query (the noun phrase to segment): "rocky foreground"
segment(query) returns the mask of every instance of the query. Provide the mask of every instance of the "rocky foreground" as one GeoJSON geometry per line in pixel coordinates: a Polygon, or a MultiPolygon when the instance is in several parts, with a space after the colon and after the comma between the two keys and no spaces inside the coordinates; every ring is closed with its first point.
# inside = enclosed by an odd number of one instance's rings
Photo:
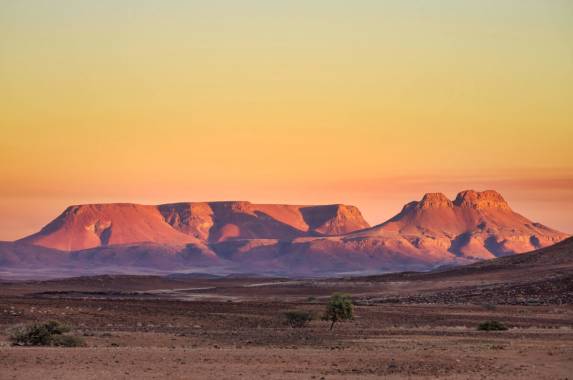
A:
{"type": "Polygon", "coordinates": [[[392,379],[566,379],[573,372],[573,310],[570,304],[538,305],[497,305],[467,298],[451,304],[431,304],[433,300],[423,299],[417,304],[398,296],[399,303],[377,303],[376,298],[436,291],[462,285],[470,286],[477,278],[443,278],[439,281],[354,279],[302,280],[246,278],[174,278],[115,276],[105,276],[40,282],[2,283],[0,293],[0,372],[5,379],[126,379],[130,378],[219,379],[373,379],[382,377],[392,379]],[[35,348],[10,346],[5,332],[19,323],[56,319],[74,326],[73,333],[85,339],[87,346],[74,348],[35,348]],[[335,291],[349,292],[356,301],[355,316],[352,321],[338,323],[333,331],[329,331],[329,322],[319,320],[328,298],[335,291]],[[309,311],[316,317],[307,327],[296,329],[285,324],[284,312],[295,309],[309,311]],[[488,320],[496,320],[507,326],[510,330],[498,332],[477,331],[477,325],[488,320]]]}

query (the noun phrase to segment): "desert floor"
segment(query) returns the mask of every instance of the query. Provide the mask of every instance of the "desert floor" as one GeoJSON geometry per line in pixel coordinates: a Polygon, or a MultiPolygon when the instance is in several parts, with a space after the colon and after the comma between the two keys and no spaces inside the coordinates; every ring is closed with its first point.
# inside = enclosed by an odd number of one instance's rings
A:
{"type": "MultiPolygon", "coordinates": [[[[294,309],[310,310],[320,317],[329,293],[339,288],[357,294],[359,287],[331,283],[325,286],[310,282],[296,283],[278,280],[269,283],[259,280],[192,280],[185,283],[146,278],[136,280],[119,278],[103,285],[84,280],[55,281],[18,284],[0,283],[0,379],[221,379],[366,379],[377,378],[400,379],[573,379],[573,308],[569,305],[527,305],[358,303],[353,321],[339,323],[329,332],[329,323],[316,318],[307,328],[296,329],[285,326],[283,312],[294,309]],[[8,330],[17,324],[54,319],[73,325],[75,334],[85,337],[87,348],[52,348],[12,347],[8,341],[8,330]],[[491,319],[500,321],[511,327],[507,332],[482,332],[475,330],[478,323],[491,319]]],[[[362,284],[362,294],[376,291],[371,284],[362,284]]]]}

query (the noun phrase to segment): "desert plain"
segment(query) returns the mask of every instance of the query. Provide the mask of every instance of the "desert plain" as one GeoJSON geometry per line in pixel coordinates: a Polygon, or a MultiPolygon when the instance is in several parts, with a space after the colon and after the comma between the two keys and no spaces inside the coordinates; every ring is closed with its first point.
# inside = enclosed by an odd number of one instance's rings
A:
{"type": "Polygon", "coordinates": [[[571,301],[573,279],[568,262],[555,259],[570,257],[569,240],[558,246],[560,255],[553,255],[555,247],[543,256],[528,254],[455,269],[425,273],[407,273],[355,278],[305,279],[190,275],[165,277],[112,275],[43,281],[6,281],[0,285],[0,379],[310,379],[571,379],[573,372],[573,309],[571,301]],[[73,333],[84,338],[86,347],[13,347],[8,340],[8,330],[17,324],[57,319],[74,327],[73,333]],[[330,296],[334,291],[351,294],[355,306],[353,320],[337,323],[331,332],[328,321],[319,319],[330,296]],[[315,317],[305,328],[291,328],[285,322],[284,312],[294,309],[310,311],[315,317]],[[486,319],[499,321],[509,327],[507,331],[478,331],[477,326],[486,319]],[[533,260],[543,263],[543,257],[550,257],[554,265],[528,265],[533,260]]]}

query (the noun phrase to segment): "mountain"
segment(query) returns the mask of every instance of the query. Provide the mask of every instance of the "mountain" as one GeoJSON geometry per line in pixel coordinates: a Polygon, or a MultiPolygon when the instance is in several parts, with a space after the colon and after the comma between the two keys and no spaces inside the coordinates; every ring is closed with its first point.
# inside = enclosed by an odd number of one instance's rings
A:
{"type": "Polygon", "coordinates": [[[132,204],[88,204],[68,207],[63,213],[37,233],[20,240],[22,242],[67,251],[72,251],[110,245],[134,243],[151,241],[157,243],[179,245],[189,243],[199,243],[198,239],[175,229],[165,222],[164,217],[156,206],[152,206],[132,204]]]}
{"type": "Polygon", "coordinates": [[[452,202],[442,193],[426,193],[421,200],[408,203],[401,212],[386,222],[365,231],[349,235],[359,237],[383,237],[397,234],[403,237],[411,244],[419,249],[448,252],[458,257],[485,259],[530,251],[554,244],[564,239],[567,235],[530,220],[513,211],[501,195],[493,190],[479,192],[468,190],[459,193],[452,202]]]}
{"type": "Polygon", "coordinates": [[[461,192],[452,200],[439,193],[425,194],[421,200],[408,203],[395,217],[371,228],[356,207],[341,205],[307,206],[256,204],[245,202],[178,203],[155,206],[129,204],[103,204],[72,206],[37,233],[0,249],[0,266],[26,267],[28,258],[36,265],[43,261],[47,268],[55,266],[71,271],[98,273],[139,270],[172,272],[193,270],[219,274],[240,272],[286,275],[323,276],[337,274],[362,274],[433,269],[445,265],[469,264],[477,261],[526,252],[545,247],[565,239],[568,235],[534,222],[513,211],[500,194],[491,190],[480,192],[470,190],[461,192]],[[52,250],[38,252],[39,248],[52,250]]]}
{"type": "Polygon", "coordinates": [[[67,251],[74,251],[106,246],[147,242],[171,245],[193,244],[204,247],[208,243],[236,239],[291,239],[304,236],[319,236],[346,233],[369,227],[358,209],[352,206],[340,205],[308,206],[254,204],[247,202],[211,202],[209,203],[185,203],[167,204],[156,206],[132,204],[91,204],[68,207],[63,213],[37,233],[20,240],[22,242],[67,251]]]}

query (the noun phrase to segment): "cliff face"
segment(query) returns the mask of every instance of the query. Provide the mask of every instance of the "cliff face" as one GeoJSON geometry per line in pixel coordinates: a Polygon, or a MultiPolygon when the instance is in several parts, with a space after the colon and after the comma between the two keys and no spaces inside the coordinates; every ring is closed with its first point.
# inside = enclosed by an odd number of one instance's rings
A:
{"type": "Polygon", "coordinates": [[[487,190],[482,192],[478,192],[471,190],[467,190],[459,193],[453,203],[454,206],[461,207],[469,207],[477,210],[484,209],[495,209],[511,211],[510,207],[503,197],[497,192],[493,190],[487,190]]]}

